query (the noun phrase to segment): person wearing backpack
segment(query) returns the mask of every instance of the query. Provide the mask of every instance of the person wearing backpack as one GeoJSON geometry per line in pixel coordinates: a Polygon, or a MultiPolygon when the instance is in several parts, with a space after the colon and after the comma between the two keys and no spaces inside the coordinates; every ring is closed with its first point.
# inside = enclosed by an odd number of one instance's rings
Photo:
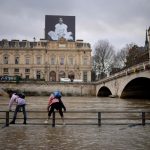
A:
{"type": "Polygon", "coordinates": [[[48,114],[48,119],[44,122],[47,123],[48,123],[49,118],[50,120],[51,115],[54,111],[56,108],[57,112],[58,110],[61,117],[63,123],[65,126],[63,111],[62,110],[63,108],[64,112],[66,112],[66,108],[61,99],[62,96],[60,91],[56,91],[50,95],[47,108],[48,114]]]}
{"type": "Polygon", "coordinates": [[[16,116],[17,118],[17,113],[22,109],[24,117],[24,121],[23,124],[26,124],[27,117],[26,116],[26,111],[25,107],[26,103],[25,99],[25,95],[20,93],[21,94],[18,94],[14,93],[11,98],[9,104],[9,111],[11,111],[11,108],[14,102],[16,103],[16,109],[15,109],[13,118],[11,122],[9,123],[11,124],[15,124],[16,116]]]}

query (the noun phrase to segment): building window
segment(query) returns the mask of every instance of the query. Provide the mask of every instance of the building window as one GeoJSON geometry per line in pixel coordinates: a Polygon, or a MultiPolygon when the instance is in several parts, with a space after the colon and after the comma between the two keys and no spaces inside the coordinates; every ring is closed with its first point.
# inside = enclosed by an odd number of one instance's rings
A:
{"type": "Polygon", "coordinates": [[[41,63],[41,57],[37,57],[37,64],[40,65],[41,63]]]}
{"type": "Polygon", "coordinates": [[[55,65],[55,58],[53,56],[51,59],[51,65],[55,65]]]}
{"type": "Polygon", "coordinates": [[[17,41],[14,42],[14,47],[19,47],[19,42],[17,41]]]}
{"type": "Polygon", "coordinates": [[[25,62],[26,64],[30,64],[30,60],[27,56],[25,62]]]}
{"type": "Polygon", "coordinates": [[[50,73],[50,81],[55,82],[56,80],[56,72],[52,71],[50,73]]]}
{"type": "Polygon", "coordinates": [[[8,64],[8,56],[4,56],[3,62],[4,64],[8,64]]]}
{"type": "Polygon", "coordinates": [[[30,42],[28,41],[26,41],[26,47],[29,48],[30,46],[30,42]]]}
{"type": "Polygon", "coordinates": [[[85,70],[83,73],[83,81],[86,82],[87,82],[87,72],[85,70]]]}
{"type": "Polygon", "coordinates": [[[19,73],[19,69],[17,68],[15,68],[14,71],[15,73],[19,73]]]}
{"type": "Polygon", "coordinates": [[[88,63],[88,59],[89,58],[85,57],[83,59],[83,65],[87,65],[88,63]]]}
{"type": "Polygon", "coordinates": [[[25,79],[29,79],[29,75],[27,75],[26,74],[25,79]]]}
{"type": "Polygon", "coordinates": [[[37,79],[39,80],[41,78],[41,74],[40,71],[37,71],[36,76],[37,79]]]}
{"type": "Polygon", "coordinates": [[[68,61],[69,65],[73,65],[73,58],[71,56],[69,59],[69,63],[68,61]]]}
{"type": "Polygon", "coordinates": [[[15,64],[19,64],[19,57],[17,57],[19,56],[15,57],[15,64]]]}
{"type": "Polygon", "coordinates": [[[64,65],[64,57],[61,57],[60,60],[60,65],[64,65]]]}
{"type": "Polygon", "coordinates": [[[8,68],[4,68],[3,71],[4,73],[8,73],[8,68]]]}
{"type": "Polygon", "coordinates": [[[6,40],[4,40],[4,41],[3,45],[4,43],[3,47],[9,47],[9,42],[6,40]]]}
{"type": "Polygon", "coordinates": [[[25,69],[25,73],[30,73],[30,69],[25,69]]]}

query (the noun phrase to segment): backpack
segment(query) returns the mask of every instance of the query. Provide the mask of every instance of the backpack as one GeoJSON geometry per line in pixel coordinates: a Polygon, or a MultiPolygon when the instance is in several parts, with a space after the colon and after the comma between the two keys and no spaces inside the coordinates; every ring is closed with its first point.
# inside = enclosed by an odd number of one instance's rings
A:
{"type": "Polygon", "coordinates": [[[25,95],[23,93],[19,93],[18,96],[23,99],[25,99],[25,95]]]}
{"type": "Polygon", "coordinates": [[[56,91],[53,93],[55,98],[61,98],[62,96],[61,92],[60,91],[56,91]]]}

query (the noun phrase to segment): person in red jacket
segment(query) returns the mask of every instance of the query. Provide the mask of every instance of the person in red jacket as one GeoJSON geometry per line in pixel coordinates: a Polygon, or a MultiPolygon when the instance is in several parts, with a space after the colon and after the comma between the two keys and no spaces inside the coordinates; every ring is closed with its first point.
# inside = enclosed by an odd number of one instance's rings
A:
{"type": "Polygon", "coordinates": [[[65,124],[64,119],[64,117],[62,109],[64,109],[64,112],[66,112],[66,108],[63,103],[61,99],[61,97],[60,93],[58,94],[59,91],[55,91],[57,92],[52,93],[49,98],[47,109],[48,113],[48,119],[44,122],[47,123],[48,123],[49,118],[50,120],[51,114],[54,112],[55,108],[58,112],[59,110],[59,113],[63,122],[63,124],[65,124]]]}

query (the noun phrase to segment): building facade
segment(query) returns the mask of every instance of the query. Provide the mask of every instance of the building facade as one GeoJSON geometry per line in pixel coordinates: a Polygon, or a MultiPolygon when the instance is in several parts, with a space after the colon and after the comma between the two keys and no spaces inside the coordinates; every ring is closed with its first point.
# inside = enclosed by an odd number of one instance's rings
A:
{"type": "Polygon", "coordinates": [[[0,75],[1,77],[6,76],[19,76],[23,79],[30,80],[30,79],[39,80],[43,80],[52,82],[56,82],[60,81],[60,78],[70,78],[71,80],[75,79],[79,79],[84,81],[85,82],[90,82],[91,80],[91,71],[92,67],[91,58],[91,51],[92,51],[89,43],[84,43],[83,40],[79,40],[71,42],[72,41],[68,41],[63,38],[62,38],[57,41],[42,40],[38,41],[32,41],[32,42],[25,40],[20,41],[18,40],[10,40],[12,41],[4,40],[0,41],[0,75]]]}

